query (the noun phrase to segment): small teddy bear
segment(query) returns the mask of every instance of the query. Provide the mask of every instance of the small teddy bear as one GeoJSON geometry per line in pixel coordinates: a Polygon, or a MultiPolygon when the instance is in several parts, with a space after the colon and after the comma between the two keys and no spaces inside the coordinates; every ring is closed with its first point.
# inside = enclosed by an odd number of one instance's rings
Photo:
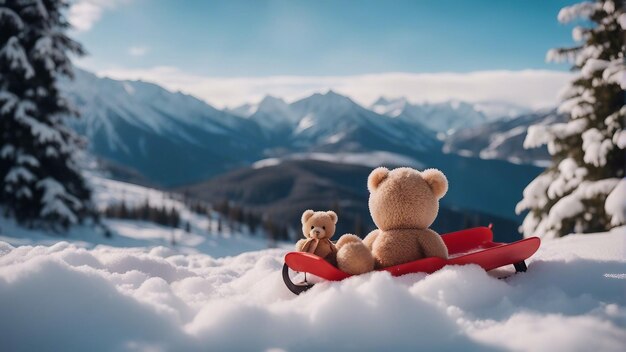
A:
{"type": "Polygon", "coordinates": [[[323,258],[335,266],[336,260],[336,254],[337,250],[335,246],[330,240],[334,234],[338,218],[335,212],[331,211],[320,211],[306,210],[301,217],[302,229],[305,239],[299,240],[296,244],[296,250],[298,251],[311,253],[323,258]]]}

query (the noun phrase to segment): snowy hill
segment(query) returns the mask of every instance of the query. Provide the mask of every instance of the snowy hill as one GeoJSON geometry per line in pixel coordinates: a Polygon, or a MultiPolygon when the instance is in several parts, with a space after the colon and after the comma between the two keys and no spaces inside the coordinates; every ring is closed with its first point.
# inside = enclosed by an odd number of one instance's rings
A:
{"type": "Polygon", "coordinates": [[[148,221],[106,218],[102,219],[104,225],[111,233],[111,237],[105,237],[105,229],[89,223],[72,227],[64,235],[25,228],[17,225],[14,220],[0,216],[0,241],[4,241],[13,245],[52,244],[61,240],[70,241],[86,248],[102,245],[118,247],[137,247],[168,246],[185,253],[204,253],[217,257],[240,254],[247,251],[267,248],[270,244],[263,233],[252,233],[244,226],[237,226],[238,230],[226,226],[226,220],[222,219],[224,225],[221,230],[217,222],[221,215],[213,211],[206,214],[200,214],[193,211],[182,201],[180,195],[166,193],[159,190],[109,179],[90,173],[88,179],[94,191],[94,200],[98,209],[103,212],[109,206],[124,203],[128,209],[136,208],[148,203],[151,207],[177,210],[181,224],[190,224],[186,230],[182,226],[175,228],[164,226],[148,221]]]}
{"type": "Polygon", "coordinates": [[[323,283],[297,297],[284,287],[280,275],[284,250],[265,250],[219,259],[203,254],[186,254],[164,247],[120,249],[107,246],[85,249],[70,243],[15,247],[0,241],[0,338],[4,349],[30,351],[53,350],[135,351],[140,350],[219,350],[258,351],[383,350],[404,351],[425,350],[502,351],[623,351],[626,347],[626,298],[624,294],[626,229],[622,227],[609,233],[578,235],[546,242],[529,261],[528,271],[502,280],[503,270],[487,273],[475,266],[447,267],[431,275],[413,274],[393,279],[387,272],[372,273],[333,283],[323,283]]]}
{"type": "Polygon", "coordinates": [[[514,211],[522,191],[529,181],[539,173],[541,169],[528,165],[517,165],[498,160],[484,160],[464,157],[452,154],[434,154],[430,153],[416,154],[414,159],[402,158],[395,154],[349,153],[340,154],[326,153],[308,153],[295,157],[267,159],[256,163],[252,166],[231,171],[206,181],[182,187],[180,191],[210,202],[217,202],[227,199],[239,204],[243,204],[285,222],[294,228],[299,228],[301,213],[306,209],[334,209],[338,211],[340,220],[338,234],[354,231],[356,218],[360,218],[365,228],[373,226],[367,204],[368,194],[366,180],[373,166],[397,167],[406,165],[423,169],[425,165],[445,170],[451,188],[442,200],[439,216],[433,226],[438,232],[451,231],[473,225],[487,225],[492,222],[501,231],[499,240],[506,241],[519,239],[518,229],[520,222],[514,211]]]}
{"type": "Polygon", "coordinates": [[[434,131],[441,132],[448,132],[458,130],[469,127],[478,126],[490,121],[517,116],[523,113],[529,112],[529,110],[515,105],[503,102],[492,102],[470,103],[456,100],[439,103],[412,104],[406,98],[387,99],[382,97],[372,104],[370,108],[377,113],[403,120],[420,123],[434,131]]]}
{"type": "Polygon", "coordinates": [[[257,160],[264,145],[264,141],[257,125],[252,122],[216,109],[193,97],[179,93],[172,93],[156,85],[139,81],[120,81],[98,77],[85,71],[76,70],[76,80],[64,83],[63,88],[81,112],[82,118],[71,125],[89,141],[89,146],[93,154],[136,170],[152,181],[164,185],[174,185],[208,177],[225,170],[257,160]]]}

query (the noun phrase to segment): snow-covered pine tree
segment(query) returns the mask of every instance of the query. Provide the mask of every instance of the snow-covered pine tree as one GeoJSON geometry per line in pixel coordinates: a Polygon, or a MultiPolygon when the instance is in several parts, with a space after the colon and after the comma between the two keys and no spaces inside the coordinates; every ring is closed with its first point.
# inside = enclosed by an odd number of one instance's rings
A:
{"type": "Polygon", "coordinates": [[[516,209],[518,213],[529,210],[521,228],[524,236],[559,237],[572,232],[580,233],[602,231],[626,223],[626,183],[625,175],[626,147],[624,92],[626,88],[626,68],[624,59],[626,18],[624,1],[587,1],[563,8],[558,15],[558,20],[563,23],[579,20],[579,25],[573,29],[573,39],[580,45],[569,48],[552,49],[547,55],[547,61],[570,61],[577,73],[575,78],[563,92],[559,112],[569,115],[568,121],[547,126],[536,125],[529,128],[524,147],[529,148],[547,145],[552,158],[553,164],[527,186],[516,209]]]}
{"type": "Polygon", "coordinates": [[[86,216],[93,214],[90,191],[77,167],[76,154],[80,142],[74,134],[63,125],[63,118],[75,114],[61,95],[56,86],[57,79],[62,76],[72,77],[72,67],[69,54],[83,55],[83,48],[64,33],[70,27],[64,16],[68,5],[65,0],[0,0],[0,201],[6,214],[13,216],[22,224],[59,229],[80,221],[86,216]]]}

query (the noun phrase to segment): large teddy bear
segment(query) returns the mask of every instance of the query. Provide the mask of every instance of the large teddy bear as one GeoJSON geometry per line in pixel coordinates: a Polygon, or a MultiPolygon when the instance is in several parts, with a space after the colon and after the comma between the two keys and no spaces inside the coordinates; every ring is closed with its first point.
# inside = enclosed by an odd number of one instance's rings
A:
{"type": "Polygon", "coordinates": [[[372,270],[405,263],[431,256],[448,258],[447,248],[439,235],[429,228],[437,216],[439,207],[439,199],[444,196],[448,188],[448,183],[444,174],[436,169],[427,169],[422,172],[409,168],[398,168],[390,171],[382,166],[371,172],[368,178],[368,188],[370,192],[369,207],[372,218],[378,229],[369,233],[362,242],[356,235],[346,234],[337,241],[337,261],[339,269],[350,274],[362,274],[372,270]]]}

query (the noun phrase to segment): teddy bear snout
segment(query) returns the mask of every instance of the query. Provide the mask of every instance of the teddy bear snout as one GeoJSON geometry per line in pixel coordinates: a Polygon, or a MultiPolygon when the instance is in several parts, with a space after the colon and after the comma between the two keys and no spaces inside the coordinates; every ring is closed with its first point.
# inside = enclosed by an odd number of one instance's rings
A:
{"type": "Polygon", "coordinates": [[[322,229],[317,227],[313,229],[310,232],[311,237],[318,239],[322,238],[324,234],[325,231],[322,229]]]}

